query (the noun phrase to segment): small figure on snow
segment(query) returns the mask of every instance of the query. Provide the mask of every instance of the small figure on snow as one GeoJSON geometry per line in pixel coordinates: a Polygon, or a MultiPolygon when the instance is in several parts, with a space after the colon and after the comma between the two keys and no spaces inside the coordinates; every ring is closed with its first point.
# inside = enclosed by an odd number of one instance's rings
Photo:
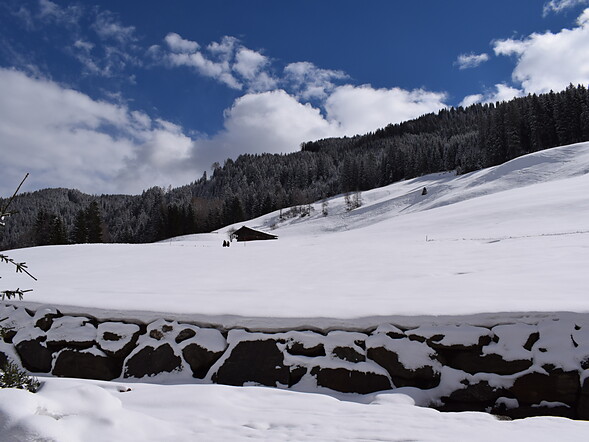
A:
{"type": "Polygon", "coordinates": [[[422,191],[421,195],[427,195],[427,189],[425,186],[422,191]]]}

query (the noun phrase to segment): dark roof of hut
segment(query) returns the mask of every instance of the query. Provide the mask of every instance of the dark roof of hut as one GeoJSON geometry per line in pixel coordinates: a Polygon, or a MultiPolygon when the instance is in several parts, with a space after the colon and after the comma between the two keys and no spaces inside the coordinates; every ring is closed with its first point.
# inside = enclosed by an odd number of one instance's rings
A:
{"type": "Polygon", "coordinates": [[[268,240],[273,239],[279,238],[275,235],[273,235],[246,227],[247,226],[242,226],[241,228],[235,231],[230,236],[238,241],[268,240]]]}

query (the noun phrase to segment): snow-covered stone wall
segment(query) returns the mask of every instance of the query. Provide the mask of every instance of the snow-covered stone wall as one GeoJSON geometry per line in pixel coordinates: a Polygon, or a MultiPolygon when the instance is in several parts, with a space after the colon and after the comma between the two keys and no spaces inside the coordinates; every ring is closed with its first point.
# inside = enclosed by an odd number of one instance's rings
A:
{"type": "Polygon", "coordinates": [[[589,420],[589,315],[556,315],[498,322],[495,326],[460,323],[427,323],[410,327],[388,323],[360,331],[257,331],[235,328],[227,330],[162,319],[147,323],[118,320],[100,320],[87,316],[65,316],[55,309],[31,310],[6,304],[0,306],[0,326],[4,331],[0,346],[0,365],[8,358],[18,361],[32,373],[107,380],[122,379],[156,382],[179,381],[236,385],[262,385],[306,391],[327,391],[363,394],[402,388],[414,397],[420,397],[422,404],[446,411],[486,411],[514,418],[538,415],[554,415],[589,420]]]}

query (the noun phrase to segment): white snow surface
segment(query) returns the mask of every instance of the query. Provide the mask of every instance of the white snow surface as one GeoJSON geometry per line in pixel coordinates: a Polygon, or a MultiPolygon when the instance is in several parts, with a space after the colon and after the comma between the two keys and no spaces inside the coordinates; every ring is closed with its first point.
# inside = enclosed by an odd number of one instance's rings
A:
{"type": "Polygon", "coordinates": [[[589,192],[589,143],[581,143],[530,154],[493,168],[459,176],[452,173],[432,174],[361,193],[364,206],[346,213],[342,196],[330,199],[326,218],[318,202],[309,217],[280,220],[277,212],[208,234],[183,236],[159,243],[139,245],[107,244],[41,247],[8,251],[8,256],[27,262],[38,283],[21,275],[3,274],[3,286],[35,289],[26,295],[26,303],[49,305],[67,311],[107,311],[106,316],[135,316],[155,312],[176,318],[229,325],[254,322],[265,327],[303,325],[334,323],[362,324],[361,318],[427,315],[466,315],[500,312],[589,312],[586,289],[589,285],[589,192]],[[245,225],[278,234],[278,240],[243,243],[233,242],[230,248],[221,247],[229,229],[245,225]],[[427,195],[421,196],[422,187],[429,189],[427,195]]]}
{"type": "MultiPolygon", "coordinates": [[[[291,336],[311,348],[318,337],[305,327],[329,328],[379,326],[365,342],[377,345],[385,332],[401,332],[393,323],[419,327],[411,332],[426,337],[444,329],[443,345],[472,345],[486,332],[475,325],[490,325],[500,340],[488,348],[509,360],[528,357],[522,346],[533,331],[540,331],[541,341],[533,350],[536,365],[547,363],[566,369],[579,369],[579,357],[587,355],[589,302],[585,295],[589,280],[586,270],[589,254],[589,142],[532,154],[497,167],[458,177],[450,173],[425,176],[362,193],[363,207],[346,213],[342,196],[329,200],[329,215],[323,218],[319,202],[310,216],[280,221],[277,212],[243,224],[278,234],[279,240],[221,246],[229,227],[213,234],[188,236],[150,245],[86,245],[33,248],[6,252],[18,261],[26,261],[39,282],[3,273],[2,286],[35,289],[15,304],[35,307],[39,318],[56,307],[65,312],[92,314],[105,319],[161,319],[149,327],[176,326],[176,321],[288,330],[282,334],[287,344],[291,336]],[[561,346],[565,335],[580,344],[573,350],[561,346]],[[425,185],[429,194],[420,195],[425,185]]],[[[407,388],[367,395],[341,394],[303,385],[297,390],[198,384],[188,374],[167,379],[154,377],[151,384],[121,379],[111,382],[46,377],[39,393],[0,388],[0,441],[141,441],[339,440],[494,441],[499,440],[576,441],[589,439],[589,423],[547,416],[506,422],[484,413],[443,413],[417,405],[428,402],[428,392],[407,388]]],[[[105,329],[127,337],[136,326],[110,323],[97,330],[77,319],[62,319],[54,333],[54,341],[76,332],[82,341],[105,329]]],[[[0,308],[3,325],[19,331],[12,342],[35,338],[30,317],[22,309],[0,308]]],[[[413,340],[397,350],[408,365],[429,359],[428,347],[413,340]]],[[[225,348],[219,331],[195,326],[195,340],[209,348],[225,348]]],[[[463,378],[445,367],[437,367],[447,375],[440,394],[450,394],[463,378]]],[[[330,331],[332,345],[352,345],[359,332],[330,331]]],[[[263,334],[231,330],[228,345],[243,336],[263,339],[263,334]]],[[[479,378],[499,387],[499,376],[479,374],[479,378]]],[[[15,359],[12,347],[0,341],[0,349],[15,359]]],[[[514,399],[500,398],[510,408],[518,405],[514,399]]]]}
{"type": "Polygon", "coordinates": [[[342,400],[330,396],[259,387],[235,387],[216,385],[165,385],[88,381],[68,379],[47,379],[41,390],[35,394],[13,389],[0,389],[0,438],[7,441],[58,441],[68,442],[121,441],[231,441],[254,440],[281,441],[331,441],[350,440],[373,441],[494,441],[498,440],[521,441],[576,441],[589,439],[589,422],[550,417],[540,417],[514,421],[501,421],[486,413],[443,413],[430,409],[417,407],[408,395],[392,392],[369,395],[359,402],[342,400]]]}

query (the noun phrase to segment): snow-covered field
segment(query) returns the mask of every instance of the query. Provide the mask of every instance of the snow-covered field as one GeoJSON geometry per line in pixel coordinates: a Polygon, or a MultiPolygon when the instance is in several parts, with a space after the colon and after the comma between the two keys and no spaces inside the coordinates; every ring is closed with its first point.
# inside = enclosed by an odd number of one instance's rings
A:
{"type": "Polygon", "coordinates": [[[108,317],[130,311],[166,313],[168,317],[195,318],[204,322],[230,324],[255,320],[265,326],[290,326],[294,322],[324,324],[330,318],[358,326],[375,316],[460,315],[501,312],[558,311],[589,312],[587,263],[589,258],[589,143],[584,143],[536,153],[490,169],[458,177],[451,173],[426,176],[362,193],[363,207],[346,213],[342,196],[329,201],[327,217],[322,216],[320,203],[309,217],[280,221],[277,212],[243,224],[279,235],[276,241],[233,243],[230,248],[222,248],[228,229],[212,234],[186,236],[157,244],[137,245],[86,245],[45,247],[9,251],[10,256],[27,262],[38,283],[5,271],[2,282],[5,287],[34,288],[25,301],[63,307],[61,311],[104,309],[108,317]],[[425,185],[428,195],[420,195],[425,185]]]}
{"type": "Polygon", "coordinates": [[[416,407],[407,395],[388,393],[363,398],[364,402],[343,401],[326,395],[294,392],[260,387],[234,387],[215,385],[159,385],[111,383],[51,378],[37,395],[17,390],[0,390],[0,440],[5,441],[160,441],[186,442],[191,441],[231,441],[254,440],[277,441],[461,441],[580,441],[589,439],[589,423],[561,418],[540,417],[514,421],[501,421],[486,413],[441,413],[431,409],[416,407]]]}
{"type": "MultiPolygon", "coordinates": [[[[491,169],[457,177],[450,173],[425,176],[362,193],[363,207],[346,213],[343,197],[330,199],[326,218],[321,213],[321,204],[315,204],[311,216],[280,221],[277,212],[243,224],[278,234],[279,240],[222,246],[228,229],[207,235],[193,235],[150,245],[93,245],[46,247],[9,251],[10,257],[27,262],[38,283],[21,276],[3,273],[2,286],[34,289],[23,304],[57,306],[64,312],[83,312],[102,317],[166,318],[263,329],[286,329],[294,326],[339,327],[363,327],[384,322],[451,322],[451,317],[476,318],[476,323],[499,323],[502,317],[524,317],[553,312],[589,313],[589,272],[589,142],[532,154],[491,169]]],[[[580,440],[589,438],[589,423],[546,417],[507,422],[482,413],[445,414],[415,406],[408,395],[388,392],[377,395],[337,397],[264,388],[209,385],[169,385],[129,384],[44,378],[45,385],[37,395],[15,390],[0,390],[0,440],[240,440],[244,439],[289,440],[580,440]]]]}

